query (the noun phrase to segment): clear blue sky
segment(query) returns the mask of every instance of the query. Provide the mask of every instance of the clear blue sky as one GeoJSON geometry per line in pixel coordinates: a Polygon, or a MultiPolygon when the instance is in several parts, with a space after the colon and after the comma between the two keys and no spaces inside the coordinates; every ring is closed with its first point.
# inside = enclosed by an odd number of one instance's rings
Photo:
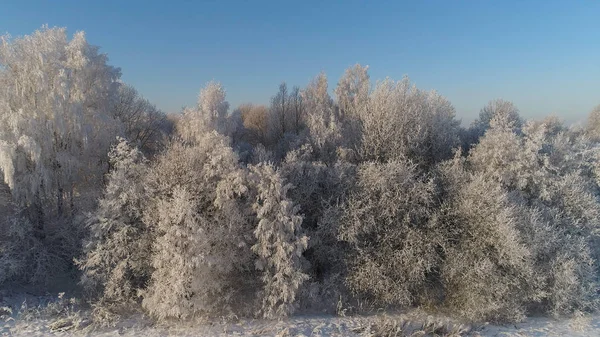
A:
{"type": "Polygon", "coordinates": [[[28,34],[43,25],[68,27],[69,34],[84,29],[90,43],[101,46],[101,51],[108,53],[111,64],[122,68],[123,80],[135,86],[140,92],[165,111],[178,111],[182,105],[194,105],[199,88],[210,79],[221,81],[226,88],[232,107],[244,102],[267,103],[281,81],[302,86],[321,71],[326,71],[332,89],[346,67],[358,63],[370,65],[371,79],[400,78],[406,74],[421,88],[437,90],[452,101],[460,118],[470,122],[487,101],[494,98],[505,98],[517,103],[524,117],[537,117],[553,113],[568,121],[581,120],[593,106],[600,103],[600,1],[352,1],[105,1],[19,1],[3,1],[0,7],[0,31],[16,36],[28,34]]]}

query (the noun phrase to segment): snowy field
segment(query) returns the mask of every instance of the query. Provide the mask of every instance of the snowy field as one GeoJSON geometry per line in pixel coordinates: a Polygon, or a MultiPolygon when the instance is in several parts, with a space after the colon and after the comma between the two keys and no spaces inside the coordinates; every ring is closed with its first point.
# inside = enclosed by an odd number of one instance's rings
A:
{"type": "Polygon", "coordinates": [[[600,336],[600,314],[558,320],[545,317],[528,318],[525,322],[506,325],[480,324],[476,325],[462,323],[439,316],[431,316],[419,310],[401,313],[387,314],[383,313],[365,316],[349,316],[345,317],[320,315],[306,316],[299,316],[279,321],[257,320],[239,320],[227,322],[223,321],[163,324],[158,325],[142,315],[136,315],[117,324],[113,327],[98,327],[91,324],[88,311],[78,309],[70,299],[59,300],[55,298],[46,302],[38,300],[37,305],[28,304],[36,300],[26,295],[2,299],[0,306],[0,316],[2,324],[0,336],[169,336],[367,336],[533,336],[600,336]]]}
{"type": "MultiPolygon", "coordinates": [[[[405,331],[393,329],[380,331],[379,327],[384,326],[385,322],[403,322],[402,317],[377,315],[368,317],[334,317],[330,316],[308,317],[297,317],[282,321],[243,320],[235,323],[221,323],[194,325],[162,326],[153,326],[147,321],[142,319],[126,321],[114,328],[94,328],[88,327],[74,331],[51,331],[52,320],[15,321],[11,320],[5,322],[2,331],[2,336],[162,336],[436,336],[423,329],[422,323],[417,323],[405,331]],[[387,331],[393,334],[385,334],[387,331]]],[[[580,336],[600,336],[600,317],[595,316],[575,319],[557,320],[546,318],[531,318],[525,322],[513,325],[499,326],[494,325],[472,326],[468,325],[458,326],[451,325],[451,331],[438,330],[438,336],[580,336]]],[[[444,320],[435,320],[440,323],[444,320]]]]}

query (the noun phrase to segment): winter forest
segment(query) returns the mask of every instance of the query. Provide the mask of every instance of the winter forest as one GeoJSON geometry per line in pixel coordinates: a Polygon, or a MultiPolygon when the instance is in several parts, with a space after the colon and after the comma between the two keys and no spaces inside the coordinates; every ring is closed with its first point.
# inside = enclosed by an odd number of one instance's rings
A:
{"type": "Polygon", "coordinates": [[[139,312],[157,322],[233,318],[279,319],[304,313],[355,314],[377,309],[390,310],[416,307],[469,321],[517,322],[529,316],[567,317],[597,311],[600,301],[600,105],[582,125],[567,125],[555,116],[525,121],[514,104],[501,98],[489,102],[470,126],[464,127],[454,107],[440,92],[419,90],[408,78],[372,80],[367,66],[353,65],[336,82],[321,72],[303,87],[283,84],[274,89],[270,105],[229,106],[225,88],[218,82],[201,83],[196,105],[175,114],[165,114],[120,79],[121,71],[81,32],[69,37],[65,29],[44,27],[30,35],[15,38],[4,35],[0,44],[0,289],[72,293],[89,311],[94,324],[111,324],[139,312]]]}

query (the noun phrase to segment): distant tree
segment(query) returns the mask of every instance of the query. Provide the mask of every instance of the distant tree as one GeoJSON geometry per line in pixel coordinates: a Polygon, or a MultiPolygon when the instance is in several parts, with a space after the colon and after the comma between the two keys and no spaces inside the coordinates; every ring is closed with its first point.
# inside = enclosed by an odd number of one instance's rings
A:
{"type": "Polygon", "coordinates": [[[368,66],[363,66],[357,64],[352,67],[349,67],[339,81],[335,91],[337,102],[341,111],[342,116],[354,116],[365,110],[368,99],[370,90],[370,78],[368,74],[368,66]]]}
{"type": "Polygon", "coordinates": [[[333,101],[328,93],[328,84],[326,75],[322,73],[314,78],[302,92],[303,100],[306,112],[306,123],[312,147],[319,159],[328,162],[335,160],[337,147],[343,145],[342,132],[342,126],[336,115],[333,101]]]}
{"type": "Polygon", "coordinates": [[[152,154],[157,152],[161,149],[168,131],[169,125],[166,115],[138,93],[136,89],[128,85],[121,85],[119,88],[118,98],[115,106],[111,111],[113,117],[122,122],[124,129],[124,135],[129,141],[138,146],[146,154],[152,154]]]}
{"type": "Polygon", "coordinates": [[[261,144],[265,145],[267,141],[269,122],[268,107],[261,105],[243,104],[238,109],[241,113],[244,128],[248,131],[247,140],[250,144],[254,145],[261,144]]]}
{"type": "Polygon", "coordinates": [[[519,114],[519,110],[512,102],[501,99],[497,99],[489,102],[486,106],[481,109],[479,116],[470,126],[464,140],[465,146],[468,150],[472,145],[477,143],[480,137],[482,137],[491,125],[491,121],[497,116],[512,123],[512,127],[516,130],[520,130],[523,122],[519,114]]]}
{"type": "Polygon", "coordinates": [[[600,141],[600,104],[599,106],[594,107],[590,113],[586,125],[586,134],[592,141],[596,142],[600,141]]]}
{"type": "Polygon", "coordinates": [[[285,134],[287,130],[286,127],[287,121],[289,117],[290,105],[289,93],[287,85],[284,81],[279,85],[279,90],[277,94],[271,98],[271,103],[270,112],[272,123],[272,127],[274,128],[274,132],[273,136],[280,138],[285,134]]]}
{"type": "Polygon", "coordinates": [[[303,100],[303,96],[301,94],[299,87],[295,86],[292,90],[289,97],[290,103],[290,110],[292,118],[293,129],[296,134],[299,134],[303,126],[304,117],[305,113],[305,109],[303,100]]]}
{"type": "Polygon", "coordinates": [[[226,92],[220,83],[216,82],[208,82],[200,91],[197,106],[193,108],[185,108],[183,114],[178,123],[177,129],[180,136],[187,141],[197,141],[208,130],[215,130],[222,134],[226,134],[227,122],[227,113],[229,108],[229,104],[226,100],[226,92]]]}

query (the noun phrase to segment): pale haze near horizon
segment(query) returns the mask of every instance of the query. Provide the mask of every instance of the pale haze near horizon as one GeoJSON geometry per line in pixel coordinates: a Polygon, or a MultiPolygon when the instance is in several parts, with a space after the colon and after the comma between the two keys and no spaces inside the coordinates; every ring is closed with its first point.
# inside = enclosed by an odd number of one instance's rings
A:
{"type": "Polygon", "coordinates": [[[255,2],[105,1],[96,3],[31,1],[4,3],[0,16],[0,30],[15,37],[29,34],[43,25],[67,27],[70,34],[83,30],[91,44],[97,45],[110,57],[110,63],[122,69],[124,79],[165,112],[178,112],[182,106],[195,104],[199,88],[214,78],[225,86],[232,109],[244,102],[267,104],[281,82],[303,87],[322,70],[327,74],[331,92],[345,68],[357,63],[368,65],[372,82],[389,77],[398,81],[406,74],[419,88],[437,90],[451,101],[464,124],[469,124],[489,100],[499,98],[514,101],[524,118],[538,118],[552,113],[569,123],[581,121],[600,100],[598,93],[600,74],[600,23],[597,19],[600,9],[600,2],[531,1],[487,3],[472,1],[377,2],[345,1],[322,3],[310,0],[301,3],[255,2]]]}

